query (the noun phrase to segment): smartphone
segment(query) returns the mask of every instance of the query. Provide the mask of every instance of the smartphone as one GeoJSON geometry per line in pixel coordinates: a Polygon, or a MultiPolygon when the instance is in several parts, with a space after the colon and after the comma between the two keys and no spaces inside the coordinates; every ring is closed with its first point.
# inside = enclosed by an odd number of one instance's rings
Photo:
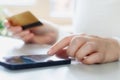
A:
{"type": "Polygon", "coordinates": [[[20,26],[24,29],[23,30],[31,28],[36,27],[43,25],[42,22],[38,21],[40,20],[38,19],[29,11],[25,11],[25,12],[20,13],[12,16],[8,18],[7,18],[10,23],[13,27],[20,26]]]}
{"type": "Polygon", "coordinates": [[[61,65],[70,64],[71,63],[71,59],[68,58],[68,59],[59,58],[55,56],[43,55],[23,55],[19,56],[15,56],[3,57],[0,59],[0,65],[8,69],[13,70],[27,69],[30,68],[44,67],[53,66],[61,65]]]}

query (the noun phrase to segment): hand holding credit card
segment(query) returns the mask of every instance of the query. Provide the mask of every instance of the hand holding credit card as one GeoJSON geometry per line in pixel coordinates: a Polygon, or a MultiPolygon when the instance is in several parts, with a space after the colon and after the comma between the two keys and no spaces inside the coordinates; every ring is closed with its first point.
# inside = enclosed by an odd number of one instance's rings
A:
{"type": "Polygon", "coordinates": [[[40,22],[39,19],[38,19],[29,11],[25,11],[27,12],[23,12],[19,14],[15,15],[12,16],[7,18],[9,23],[10,23],[9,30],[13,33],[13,37],[14,36],[21,39],[27,43],[31,43],[44,44],[50,44],[54,43],[57,39],[58,33],[56,28],[54,28],[52,24],[51,25],[49,21],[46,21],[42,19],[40,22]]]}
{"type": "Polygon", "coordinates": [[[22,26],[23,30],[30,28],[37,27],[35,26],[40,26],[43,24],[29,11],[27,11],[22,13],[9,17],[8,20],[12,26],[22,26]]]}

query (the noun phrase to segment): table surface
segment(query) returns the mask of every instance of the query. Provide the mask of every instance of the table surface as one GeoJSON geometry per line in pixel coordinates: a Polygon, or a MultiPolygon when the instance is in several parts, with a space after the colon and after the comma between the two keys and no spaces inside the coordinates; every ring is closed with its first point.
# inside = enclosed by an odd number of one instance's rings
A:
{"type": "MultiPolygon", "coordinates": [[[[86,65],[76,62],[72,62],[72,64],[68,65],[57,66],[51,67],[40,68],[28,69],[23,70],[15,71],[8,70],[4,68],[1,65],[0,68],[0,80],[120,80],[120,63],[118,62],[109,63],[105,64],[95,65],[86,65]]],[[[40,45],[30,44],[28,45],[26,45],[19,49],[10,51],[10,52],[3,55],[20,55],[25,54],[23,55],[34,54],[39,54],[43,53],[43,54],[47,52],[49,48],[49,46],[44,45],[40,45]]]]}

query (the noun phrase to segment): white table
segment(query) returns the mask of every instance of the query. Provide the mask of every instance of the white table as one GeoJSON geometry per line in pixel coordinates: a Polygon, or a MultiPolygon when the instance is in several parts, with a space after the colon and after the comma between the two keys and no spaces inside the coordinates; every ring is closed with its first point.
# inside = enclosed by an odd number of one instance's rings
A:
{"type": "MultiPolygon", "coordinates": [[[[70,65],[56,66],[52,67],[40,68],[28,69],[24,70],[14,71],[8,70],[2,67],[0,67],[0,80],[120,80],[120,67],[119,62],[115,62],[106,64],[96,65],[86,65],[76,62],[72,62],[72,64],[70,65]]],[[[34,45],[26,45],[24,46],[20,49],[11,51],[5,54],[14,55],[31,54],[37,54],[46,53],[49,48],[48,46],[43,46],[32,44],[34,45]]],[[[1,52],[0,54],[2,54],[1,52]]]]}

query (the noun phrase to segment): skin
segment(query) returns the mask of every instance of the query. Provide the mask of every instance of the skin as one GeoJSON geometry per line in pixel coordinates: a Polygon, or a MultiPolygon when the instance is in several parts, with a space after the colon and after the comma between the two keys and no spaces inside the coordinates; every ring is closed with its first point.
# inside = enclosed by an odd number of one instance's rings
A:
{"type": "Polygon", "coordinates": [[[43,26],[33,28],[26,30],[23,31],[21,27],[19,26],[14,27],[7,23],[6,26],[8,26],[8,29],[13,32],[13,37],[19,38],[23,40],[27,43],[45,44],[51,44],[55,43],[48,52],[49,55],[55,55],[55,54],[60,57],[65,58],[71,57],[78,60],[79,61],[85,64],[89,64],[104,63],[116,61],[119,59],[120,49],[120,43],[116,40],[112,38],[99,37],[97,36],[83,34],[79,35],[74,35],[66,37],[62,40],[56,43],[54,42],[56,42],[58,34],[57,30],[50,25],[50,24],[45,22],[44,24],[43,22],[43,26]]]}
{"type": "Polygon", "coordinates": [[[90,35],[83,34],[81,35],[77,35],[69,36],[58,42],[52,46],[48,52],[49,55],[55,55],[55,54],[61,57],[72,57],[85,64],[89,64],[104,63],[116,61],[119,59],[120,50],[120,46],[118,41],[114,39],[110,38],[106,38],[90,35]]]}
{"type": "Polygon", "coordinates": [[[13,37],[22,39],[24,41],[27,43],[43,44],[52,44],[56,42],[58,34],[57,30],[54,28],[53,29],[53,25],[49,24],[51,23],[45,22],[41,22],[44,24],[41,26],[36,26],[36,27],[25,30],[24,29],[23,31],[21,26],[13,26],[8,22],[7,21],[6,25],[11,32],[13,33],[13,37]]]}

